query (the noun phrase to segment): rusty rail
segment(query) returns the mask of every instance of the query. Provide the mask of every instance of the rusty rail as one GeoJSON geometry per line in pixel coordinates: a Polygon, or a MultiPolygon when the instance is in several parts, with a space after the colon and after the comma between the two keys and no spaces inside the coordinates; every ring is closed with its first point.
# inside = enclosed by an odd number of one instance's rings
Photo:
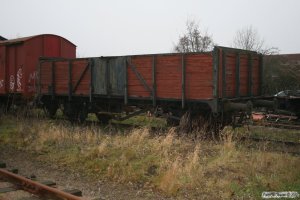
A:
{"type": "Polygon", "coordinates": [[[2,169],[0,169],[0,178],[1,178],[14,184],[20,189],[22,189],[36,195],[40,196],[45,197],[45,196],[60,200],[84,200],[83,198],[76,196],[49,186],[42,184],[24,177],[10,172],[6,170],[2,169]]]}
{"type": "Polygon", "coordinates": [[[285,115],[275,114],[256,113],[255,113],[252,113],[253,124],[256,125],[260,125],[270,127],[280,128],[289,129],[293,129],[300,130],[300,122],[298,117],[296,116],[285,115]]]}

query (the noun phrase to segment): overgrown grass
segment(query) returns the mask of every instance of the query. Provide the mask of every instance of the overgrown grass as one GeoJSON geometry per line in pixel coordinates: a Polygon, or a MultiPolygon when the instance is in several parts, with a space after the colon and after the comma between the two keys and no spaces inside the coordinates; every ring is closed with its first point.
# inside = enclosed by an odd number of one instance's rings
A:
{"type": "Polygon", "coordinates": [[[65,166],[79,172],[84,173],[92,178],[107,180],[123,183],[133,183],[145,188],[151,188],[162,192],[167,195],[174,195],[183,196],[189,194],[189,198],[230,199],[256,199],[260,197],[262,191],[300,191],[300,158],[292,155],[265,151],[261,150],[249,149],[234,140],[236,132],[229,128],[223,130],[221,142],[204,141],[195,141],[185,137],[179,137],[173,127],[161,134],[152,134],[148,128],[135,129],[119,132],[115,129],[101,128],[94,126],[87,127],[73,126],[67,123],[59,123],[55,121],[20,119],[9,117],[2,117],[0,124],[0,144],[36,153],[39,160],[56,162],[60,166],[65,166]]]}
{"type": "Polygon", "coordinates": [[[135,116],[126,120],[120,122],[115,120],[113,120],[113,123],[128,124],[133,124],[139,126],[155,127],[159,127],[163,128],[166,127],[166,121],[164,119],[160,118],[149,117],[144,114],[142,115],[135,116]]]}
{"type": "MultiPolygon", "coordinates": [[[[255,127],[256,126],[251,126],[249,129],[248,133],[250,133],[252,137],[259,138],[270,138],[274,140],[287,141],[300,143],[300,130],[290,129],[283,129],[268,127],[263,127],[259,126],[255,127]]],[[[239,131],[239,133],[241,132],[243,131],[239,131]]]]}

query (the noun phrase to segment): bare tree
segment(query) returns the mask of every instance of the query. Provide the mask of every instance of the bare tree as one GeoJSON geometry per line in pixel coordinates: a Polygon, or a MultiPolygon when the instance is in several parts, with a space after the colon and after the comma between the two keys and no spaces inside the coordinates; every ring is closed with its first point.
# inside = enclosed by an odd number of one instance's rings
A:
{"type": "Polygon", "coordinates": [[[268,47],[265,45],[265,41],[259,35],[256,29],[255,30],[252,26],[248,26],[237,31],[232,44],[233,47],[242,49],[256,51],[265,55],[279,54],[279,49],[276,47],[268,47]]]}
{"type": "Polygon", "coordinates": [[[201,31],[199,23],[194,20],[187,20],[186,25],[186,31],[183,35],[179,37],[179,41],[178,42],[174,47],[174,51],[176,52],[180,52],[184,53],[189,52],[201,52],[208,51],[212,49],[214,45],[212,37],[206,32],[201,31]]]}
{"type": "Polygon", "coordinates": [[[287,57],[282,55],[278,55],[279,49],[275,47],[270,47],[266,46],[264,41],[259,35],[256,29],[251,26],[243,28],[237,31],[232,44],[233,47],[247,50],[251,50],[256,51],[264,55],[263,78],[263,88],[264,94],[274,94],[282,90],[293,90],[299,88],[300,70],[300,65],[296,65],[290,62],[287,57]]]}
{"type": "Polygon", "coordinates": [[[294,60],[289,57],[289,55],[267,55],[265,56],[264,57],[264,78],[263,83],[264,81],[263,89],[265,94],[274,94],[280,91],[285,90],[299,90],[300,86],[300,65],[297,60],[294,60]]]}

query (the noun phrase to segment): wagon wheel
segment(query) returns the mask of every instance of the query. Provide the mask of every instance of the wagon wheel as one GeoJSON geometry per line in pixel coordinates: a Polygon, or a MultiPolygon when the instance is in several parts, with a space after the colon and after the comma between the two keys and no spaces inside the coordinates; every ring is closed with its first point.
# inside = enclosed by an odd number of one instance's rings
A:
{"type": "Polygon", "coordinates": [[[4,112],[4,107],[2,103],[0,101],[0,118],[1,116],[4,112]]]}
{"type": "Polygon", "coordinates": [[[47,117],[48,116],[50,118],[54,118],[56,114],[58,107],[59,107],[57,103],[55,102],[50,102],[46,104],[45,104],[43,108],[44,108],[44,111],[47,117]]]}
{"type": "Polygon", "coordinates": [[[171,116],[168,116],[166,120],[167,124],[167,126],[178,126],[180,121],[180,120],[172,118],[171,116]]]}
{"type": "Polygon", "coordinates": [[[169,110],[166,114],[165,117],[166,115],[166,121],[168,126],[178,126],[180,125],[180,121],[182,116],[184,113],[182,113],[179,111],[175,109],[171,109],[173,110],[169,110]]]}
{"type": "Polygon", "coordinates": [[[67,117],[69,121],[74,122],[76,121],[77,109],[78,108],[71,103],[69,102],[66,103],[66,101],[63,105],[63,112],[64,116],[66,116],[67,117]]]}
{"type": "Polygon", "coordinates": [[[0,112],[4,114],[7,113],[10,109],[12,105],[12,101],[7,100],[3,100],[5,101],[0,102],[0,112]]]}
{"type": "Polygon", "coordinates": [[[86,119],[88,114],[88,110],[87,109],[84,105],[80,105],[75,103],[65,103],[63,108],[63,112],[66,117],[67,117],[69,121],[74,122],[83,123],[86,119]]]}
{"type": "Polygon", "coordinates": [[[86,108],[84,107],[82,107],[77,113],[77,120],[79,123],[83,123],[86,119],[88,115],[88,112],[86,108]]]}
{"type": "Polygon", "coordinates": [[[97,119],[101,122],[99,123],[108,124],[111,119],[113,118],[110,114],[100,113],[96,113],[97,119]]]}
{"type": "Polygon", "coordinates": [[[224,127],[229,125],[233,125],[235,122],[235,118],[234,120],[235,116],[235,113],[227,112],[225,114],[224,112],[222,118],[221,123],[221,127],[224,127]]]}

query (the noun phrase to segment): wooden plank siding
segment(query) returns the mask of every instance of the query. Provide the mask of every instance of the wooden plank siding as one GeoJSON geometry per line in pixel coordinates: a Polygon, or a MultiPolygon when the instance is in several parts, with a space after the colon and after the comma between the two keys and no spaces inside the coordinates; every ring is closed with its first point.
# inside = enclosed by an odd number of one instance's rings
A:
{"type": "MultiPolygon", "coordinates": [[[[78,95],[88,96],[90,89],[90,69],[88,68],[86,72],[82,75],[86,67],[88,66],[88,59],[80,59],[78,60],[72,60],[71,63],[72,68],[71,73],[71,81],[73,90],[81,76],[83,76],[76,90],[73,94],[78,95]]],[[[54,79],[55,94],[58,95],[64,95],[64,96],[68,95],[69,89],[69,61],[65,60],[66,61],[53,61],[54,69],[54,73],[55,81],[54,79]]],[[[52,88],[52,61],[44,61],[46,62],[41,62],[40,67],[40,85],[42,94],[51,94],[51,90],[48,88],[52,88]]]]}
{"type": "MultiPolygon", "coordinates": [[[[208,99],[212,98],[212,54],[185,54],[184,58],[186,77],[185,83],[186,99],[208,99]]],[[[156,82],[157,88],[156,90],[157,98],[174,99],[181,99],[182,91],[182,55],[178,54],[174,55],[155,55],[156,77],[156,82]]],[[[152,87],[152,64],[153,60],[152,56],[133,56],[130,60],[144,79],[148,86],[152,87]]],[[[151,97],[151,93],[147,91],[141,82],[136,76],[131,68],[127,67],[128,79],[128,93],[129,97],[151,97]]]]}
{"type": "MultiPolygon", "coordinates": [[[[83,72],[88,65],[90,60],[94,61],[93,68],[94,72],[92,81],[95,95],[124,97],[126,103],[127,99],[139,98],[153,100],[154,104],[156,99],[170,99],[182,101],[197,100],[208,100],[226,98],[233,98],[259,96],[261,87],[261,56],[253,52],[221,47],[216,47],[213,52],[201,53],[173,54],[139,55],[116,57],[106,57],[75,59],[59,61],[54,61],[55,75],[54,86],[56,95],[68,95],[69,87],[69,63],[72,63],[71,77],[73,89],[82,75],[81,79],[74,95],[90,96],[91,88],[91,72],[89,67],[86,73],[82,76],[83,72]],[[106,92],[101,90],[110,90],[113,84],[117,83],[121,92],[115,94],[106,92]],[[101,68],[101,63],[106,66],[101,68]],[[126,70],[120,70],[126,68],[126,70]]],[[[49,86],[52,84],[52,60],[41,62],[40,74],[41,94],[50,94],[49,86]]]]}
{"type": "Polygon", "coordinates": [[[219,90],[218,95],[219,93],[219,98],[234,98],[243,97],[260,96],[261,81],[260,80],[261,76],[260,71],[261,73],[260,67],[261,67],[259,62],[260,56],[252,52],[251,54],[245,51],[237,51],[220,49],[219,58],[218,72],[219,78],[218,84],[219,90]],[[224,74],[223,69],[226,69],[224,74]],[[251,91],[252,94],[249,94],[249,91],[251,91]],[[226,85],[223,87],[224,83],[226,85]],[[239,66],[239,69],[236,68],[239,66]]]}

